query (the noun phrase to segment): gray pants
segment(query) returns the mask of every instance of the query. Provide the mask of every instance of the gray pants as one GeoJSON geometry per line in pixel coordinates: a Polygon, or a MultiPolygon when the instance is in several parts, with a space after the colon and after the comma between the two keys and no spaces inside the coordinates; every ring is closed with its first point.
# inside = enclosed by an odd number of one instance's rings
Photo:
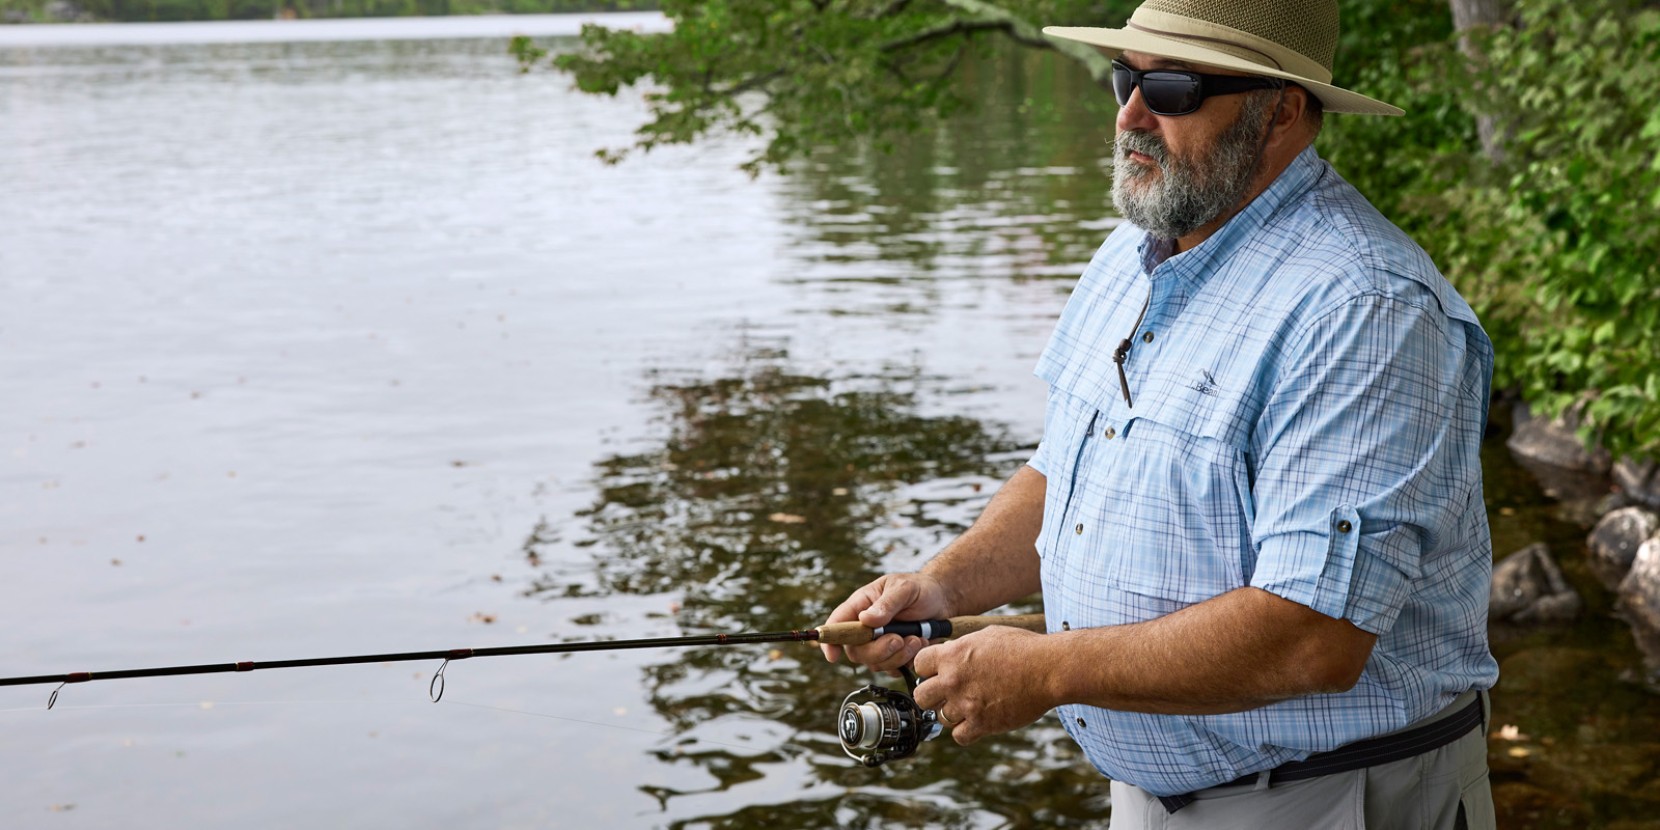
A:
{"type": "MultiPolygon", "coordinates": [[[[1116,781],[1111,784],[1111,830],[1421,830],[1494,830],[1496,822],[1488,773],[1485,730],[1478,728],[1444,747],[1413,757],[1363,769],[1281,784],[1259,780],[1256,785],[1212,788],[1195,793],[1197,800],[1171,816],[1157,798],[1136,787],[1116,781]]],[[[1466,702],[1462,700],[1447,709],[1448,714],[1466,702]]]]}

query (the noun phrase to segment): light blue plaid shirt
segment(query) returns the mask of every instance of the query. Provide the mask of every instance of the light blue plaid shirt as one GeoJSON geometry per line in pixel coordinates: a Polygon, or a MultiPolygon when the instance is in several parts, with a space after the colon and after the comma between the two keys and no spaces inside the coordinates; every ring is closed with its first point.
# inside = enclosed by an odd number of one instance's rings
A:
{"type": "Polygon", "coordinates": [[[1161,796],[1189,792],[1402,727],[1442,709],[1468,688],[1490,688],[1498,676],[1485,631],[1492,554],[1478,463],[1492,371],[1492,349],[1474,314],[1419,247],[1383,217],[1309,148],[1260,196],[1199,247],[1174,256],[1128,222],[1112,233],[1084,272],[1036,369],[1050,387],[1043,442],[1029,464],[1048,478],[1040,543],[1045,611],[1052,631],[1147,621],[1243,586],[1254,586],[1379,635],[1356,688],[1219,716],[1157,716],[1070,705],[1057,710],[1066,728],[1101,773],[1161,796]],[[1134,407],[1126,403],[1112,354],[1136,330],[1124,368],[1134,407]]]}

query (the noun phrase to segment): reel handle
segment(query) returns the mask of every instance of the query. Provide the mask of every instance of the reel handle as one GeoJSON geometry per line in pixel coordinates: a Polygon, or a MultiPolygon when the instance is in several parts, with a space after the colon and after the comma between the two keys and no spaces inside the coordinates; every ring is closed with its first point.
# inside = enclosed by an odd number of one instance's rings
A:
{"type": "Polygon", "coordinates": [[[885,626],[873,629],[855,621],[827,624],[817,629],[819,642],[834,645],[857,645],[867,643],[885,634],[894,633],[904,636],[920,636],[930,640],[940,640],[967,635],[994,625],[1003,625],[1042,633],[1047,631],[1044,614],[1021,615],[983,615],[954,617],[947,620],[915,621],[894,621],[885,626]]]}

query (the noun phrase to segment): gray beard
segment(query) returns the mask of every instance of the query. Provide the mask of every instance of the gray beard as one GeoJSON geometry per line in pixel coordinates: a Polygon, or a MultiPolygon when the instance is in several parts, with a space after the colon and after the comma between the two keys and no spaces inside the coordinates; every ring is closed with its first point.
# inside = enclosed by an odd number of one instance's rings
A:
{"type": "Polygon", "coordinates": [[[1160,139],[1149,133],[1136,131],[1122,133],[1116,138],[1112,198],[1122,216],[1159,239],[1178,239],[1192,233],[1237,205],[1249,190],[1260,161],[1261,146],[1268,127],[1265,117],[1275,97],[1271,91],[1249,93],[1237,120],[1219,136],[1212,152],[1195,160],[1173,156],[1160,139]],[[1153,158],[1159,167],[1158,172],[1129,160],[1131,150],[1153,158]]]}

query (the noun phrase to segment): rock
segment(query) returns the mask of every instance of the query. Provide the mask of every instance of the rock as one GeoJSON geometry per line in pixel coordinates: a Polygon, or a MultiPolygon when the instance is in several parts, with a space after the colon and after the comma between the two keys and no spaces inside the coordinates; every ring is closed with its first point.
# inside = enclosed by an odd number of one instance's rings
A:
{"type": "MultiPolygon", "coordinates": [[[[1536,543],[1508,556],[1494,566],[1489,611],[1490,619],[1521,624],[1565,622],[1577,617],[1583,606],[1582,598],[1568,583],[1544,543],[1536,543]]],[[[1660,612],[1660,602],[1655,609],[1660,612]]]]}
{"type": "MultiPolygon", "coordinates": [[[[1606,515],[1614,511],[1632,505],[1623,492],[1616,491],[1597,496],[1592,496],[1557,502],[1552,513],[1557,520],[1569,524],[1576,525],[1589,531],[1606,515]]],[[[1599,481],[1596,486],[1602,486],[1599,481]]]]}
{"type": "Polygon", "coordinates": [[[1660,660],[1660,606],[1660,533],[1650,537],[1639,546],[1629,571],[1619,585],[1618,590],[1620,606],[1631,624],[1639,644],[1652,660],[1660,660]]]}
{"type": "Polygon", "coordinates": [[[1611,590],[1615,590],[1629,571],[1640,546],[1660,529],[1660,515],[1641,507],[1625,507],[1609,513],[1598,522],[1588,538],[1590,561],[1593,572],[1611,590]]]}
{"type": "Polygon", "coordinates": [[[1574,471],[1603,475],[1608,473],[1612,465],[1609,455],[1604,450],[1589,451],[1575,434],[1578,424],[1572,415],[1554,419],[1534,418],[1525,402],[1516,406],[1513,432],[1506,445],[1520,460],[1574,471]]]}
{"type": "Polygon", "coordinates": [[[1660,462],[1650,461],[1639,462],[1629,458],[1622,458],[1612,469],[1613,480],[1633,503],[1660,510],[1660,462]]]}

